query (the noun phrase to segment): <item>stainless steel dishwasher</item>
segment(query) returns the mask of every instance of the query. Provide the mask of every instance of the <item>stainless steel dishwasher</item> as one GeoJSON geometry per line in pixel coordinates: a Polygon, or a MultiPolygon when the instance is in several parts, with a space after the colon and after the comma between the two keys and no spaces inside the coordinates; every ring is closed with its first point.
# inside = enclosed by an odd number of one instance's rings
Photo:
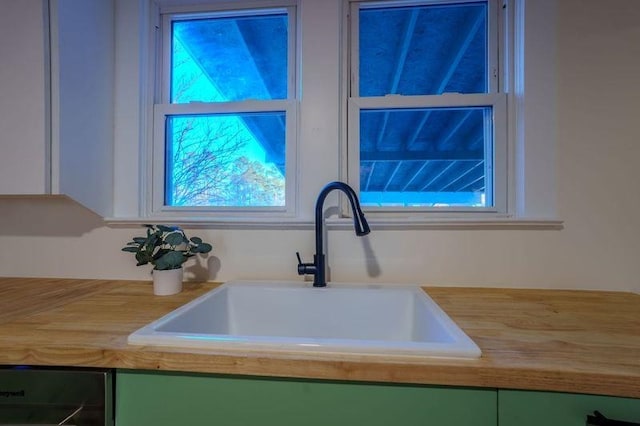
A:
{"type": "Polygon", "coordinates": [[[68,369],[25,367],[0,367],[0,425],[25,425],[114,426],[113,397],[113,376],[110,370],[68,369]]]}

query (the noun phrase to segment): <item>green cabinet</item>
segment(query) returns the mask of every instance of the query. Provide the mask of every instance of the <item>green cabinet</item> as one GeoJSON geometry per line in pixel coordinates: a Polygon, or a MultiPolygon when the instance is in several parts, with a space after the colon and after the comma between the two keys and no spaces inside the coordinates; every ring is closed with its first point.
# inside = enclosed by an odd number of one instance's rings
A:
{"type": "Polygon", "coordinates": [[[608,418],[629,422],[640,423],[640,400],[636,399],[577,394],[545,392],[498,390],[499,426],[585,426],[587,415],[592,415],[596,409],[608,418]]]}
{"type": "Polygon", "coordinates": [[[118,370],[116,376],[116,426],[213,425],[237,426],[244,425],[283,426],[294,425],[317,426],[365,425],[370,426],[385,425],[409,426],[416,425],[458,426],[585,426],[587,416],[597,410],[610,419],[640,423],[640,399],[564,393],[369,383],[265,378],[203,374],[118,370]]]}
{"type": "Polygon", "coordinates": [[[282,426],[293,425],[318,426],[363,425],[372,426],[381,425],[495,426],[497,422],[496,403],[497,391],[489,389],[480,389],[317,381],[196,374],[118,370],[116,378],[116,426],[211,425],[277,425],[282,426]]]}

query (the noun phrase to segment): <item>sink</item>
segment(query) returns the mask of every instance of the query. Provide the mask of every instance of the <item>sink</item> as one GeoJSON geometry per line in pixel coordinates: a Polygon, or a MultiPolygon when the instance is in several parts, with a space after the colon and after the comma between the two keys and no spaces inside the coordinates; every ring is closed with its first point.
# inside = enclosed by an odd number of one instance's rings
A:
{"type": "Polygon", "coordinates": [[[128,342],[135,345],[166,346],[212,349],[301,352],[334,352],[360,354],[413,355],[436,357],[479,358],[481,350],[419,286],[337,284],[331,283],[325,288],[315,288],[305,283],[292,282],[233,281],[224,284],[129,335],[128,342]]]}

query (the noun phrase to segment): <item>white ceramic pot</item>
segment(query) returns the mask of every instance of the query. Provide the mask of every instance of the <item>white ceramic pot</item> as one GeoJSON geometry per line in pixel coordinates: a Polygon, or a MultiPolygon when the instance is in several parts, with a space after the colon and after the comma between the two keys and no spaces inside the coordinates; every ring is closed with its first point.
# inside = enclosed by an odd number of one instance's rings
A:
{"type": "Polygon", "coordinates": [[[166,270],[152,270],[153,282],[153,290],[155,295],[160,295],[160,296],[177,294],[182,291],[183,273],[183,267],[178,269],[166,270]]]}

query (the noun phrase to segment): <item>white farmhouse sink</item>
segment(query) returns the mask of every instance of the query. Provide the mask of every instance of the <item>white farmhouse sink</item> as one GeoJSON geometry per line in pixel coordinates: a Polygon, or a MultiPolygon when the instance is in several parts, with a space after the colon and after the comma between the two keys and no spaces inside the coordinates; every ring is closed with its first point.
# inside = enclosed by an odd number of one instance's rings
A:
{"type": "Polygon", "coordinates": [[[199,348],[277,351],[370,353],[387,355],[394,354],[442,357],[479,358],[482,353],[477,346],[420,287],[331,284],[324,288],[315,288],[303,283],[237,281],[226,283],[131,334],[128,339],[129,344],[199,348]]]}

